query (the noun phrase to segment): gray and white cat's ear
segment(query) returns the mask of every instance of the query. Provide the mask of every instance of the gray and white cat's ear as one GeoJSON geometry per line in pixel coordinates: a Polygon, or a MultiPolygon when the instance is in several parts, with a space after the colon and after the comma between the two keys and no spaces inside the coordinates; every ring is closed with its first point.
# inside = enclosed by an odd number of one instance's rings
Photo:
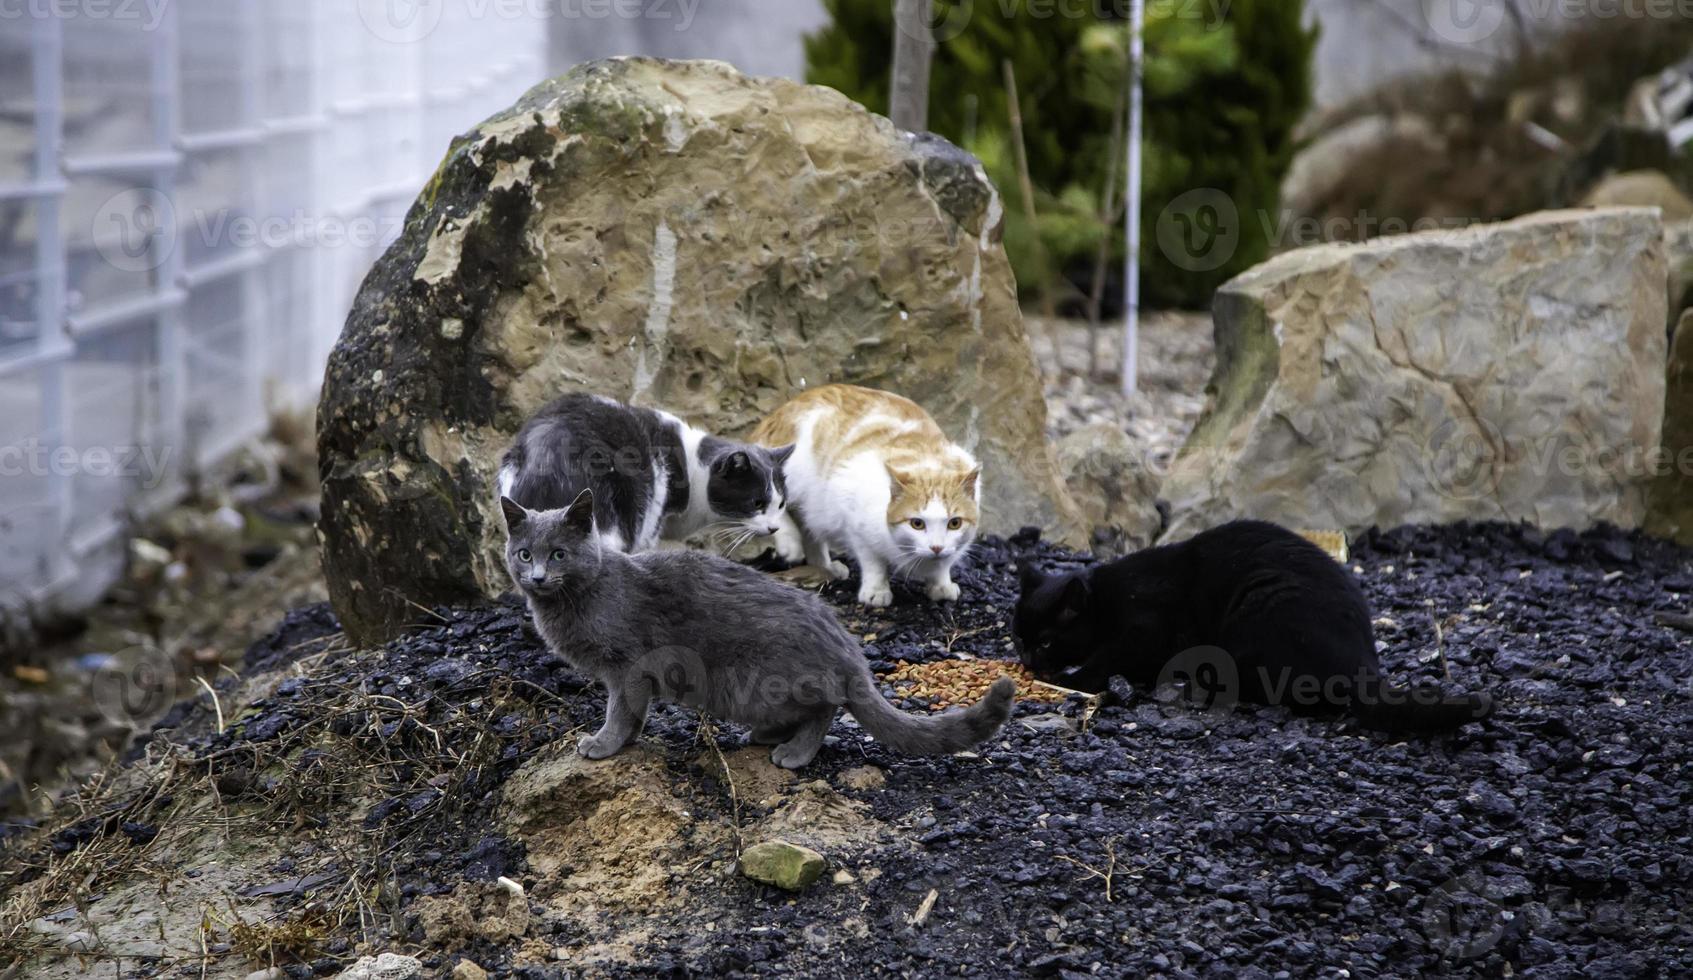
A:
{"type": "Polygon", "coordinates": [[[502,495],[500,499],[501,508],[508,531],[514,530],[521,526],[528,518],[530,513],[527,509],[510,498],[502,495]]]}
{"type": "Polygon", "coordinates": [[[565,515],[565,523],[571,530],[584,534],[592,534],[593,528],[594,496],[591,488],[584,488],[575,500],[567,509],[565,515]]]}
{"type": "Polygon", "coordinates": [[[780,468],[791,458],[796,447],[792,444],[778,448],[769,450],[769,455],[773,466],[780,468]]]}
{"type": "Polygon", "coordinates": [[[1047,575],[1037,566],[1031,563],[1021,565],[1019,572],[1019,582],[1021,590],[1025,593],[1031,592],[1046,581],[1047,575]]]}

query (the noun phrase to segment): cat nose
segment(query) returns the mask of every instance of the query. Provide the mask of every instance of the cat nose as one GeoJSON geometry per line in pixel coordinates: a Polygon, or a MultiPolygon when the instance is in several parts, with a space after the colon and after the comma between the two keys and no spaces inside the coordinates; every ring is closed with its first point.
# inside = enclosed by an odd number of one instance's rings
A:
{"type": "Polygon", "coordinates": [[[529,581],[535,585],[545,584],[547,576],[544,572],[534,572],[529,577],[529,581]]]}
{"type": "Polygon", "coordinates": [[[941,554],[944,549],[942,545],[931,545],[930,549],[933,553],[937,555],[941,554]]]}

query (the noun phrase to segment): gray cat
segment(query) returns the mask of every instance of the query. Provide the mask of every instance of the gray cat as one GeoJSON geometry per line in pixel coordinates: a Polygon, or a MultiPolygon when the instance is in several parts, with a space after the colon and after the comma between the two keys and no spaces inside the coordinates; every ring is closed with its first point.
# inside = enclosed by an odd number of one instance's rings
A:
{"type": "Polygon", "coordinates": [[[992,736],[1009,717],[1016,684],[1002,676],[977,704],[933,717],[908,716],[884,700],[858,646],[819,598],[728,560],[697,551],[662,551],[629,555],[605,546],[595,528],[593,490],[584,490],[567,509],[532,511],[507,498],[500,499],[508,530],[507,569],[526,598],[537,629],[555,653],[608,688],[604,727],[579,741],[578,753],[593,760],[614,755],[639,734],[653,696],[678,701],[718,718],[750,726],[754,743],[774,746],[771,762],[790,770],[812,761],[838,711],[844,706],[871,735],[894,750],[910,754],[943,754],[962,750],[992,736]]]}

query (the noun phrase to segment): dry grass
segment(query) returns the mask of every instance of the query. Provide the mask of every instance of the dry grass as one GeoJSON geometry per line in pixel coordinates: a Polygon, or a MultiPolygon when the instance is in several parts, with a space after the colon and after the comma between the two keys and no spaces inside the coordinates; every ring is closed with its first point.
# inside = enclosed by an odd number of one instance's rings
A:
{"type": "Polygon", "coordinates": [[[0,883],[0,969],[39,955],[65,955],[63,937],[39,933],[40,920],[55,914],[94,934],[87,960],[102,959],[95,918],[88,913],[97,896],[137,882],[156,882],[164,907],[186,882],[153,855],[173,853],[211,834],[223,842],[272,841],[304,845],[313,866],[296,868],[302,887],[246,896],[228,895],[222,906],[197,909],[201,951],[181,950],[177,962],[205,964],[209,948],[222,942],[251,963],[267,966],[322,957],[331,937],[346,938],[350,947],[389,940],[402,932],[393,860],[411,844],[431,840],[467,817],[466,802],[482,795],[465,789],[498,763],[507,738],[491,729],[491,721],[518,711],[532,717],[549,693],[486,671],[460,680],[454,690],[476,693],[462,705],[422,691],[415,702],[330,682],[306,682],[286,709],[296,723],[269,741],[244,741],[242,731],[265,713],[227,719],[230,737],[210,737],[197,751],[160,740],[137,766],[106,769],[66,798],[37,831],[7,846],[11,877],[0,883]],[[156,834],[137,843],[130,832],[156,827],[156,834]]]}

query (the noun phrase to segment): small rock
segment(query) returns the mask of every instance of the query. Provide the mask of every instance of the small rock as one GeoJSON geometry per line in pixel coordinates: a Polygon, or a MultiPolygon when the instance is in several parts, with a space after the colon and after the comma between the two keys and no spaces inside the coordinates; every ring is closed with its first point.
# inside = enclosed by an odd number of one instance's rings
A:
{"type": "Polygon", "coordinates": [[[886,777],[882,770],[874,766],[866,765],[844,771],[840,776],[841,785],[846,788],[856,790],[874,790],[883,788],[886,784],[886,777]]]}
{"type": "Polygon", "coordinates": [[[832,878],[833,883],[837,885],[844,885],[854,883],[857,879],[847,869],[842,869],[835,872],[832,878]]]}
{"type": "Polygon", "coordinates": [[[743,852],[740,862],[742,873],[752,880],[793,891],[802,890],[815,882],[826,868],[826,859],[816,851],[783,841],[768,841],[757,844],[743,852]]]}
{"type": "Polygon", "coordinates": [[[16,679],[25,683],[39,686],[47,684],[51,679],[50,673],[45,669],[34,666],[20,664],[13,667],[13,674],[16,679]]]}
{"type": "Polygon", "coordinates": [[[172,563],[173,555],[169,550],[153,542],[143,538],[134,538],[129,543],[129,550],[132,573],[137,579],[148,580],[156,576],[172,563]]]}
{"type": "Polygon", "coordinates": [[[485,970],[471,960],[460,960],[455,966],[451,974],[452,980],[486,980],[488,975],[485,970]]]}
{"type": "Polygon", "coordinates": [[[1032,731],[1065,735],[1075,734],[1077,730],[1077,724],[1071,719],[1059,714],[1041,714],[1019,719],[1019,723],[1032,731]]]}
{"type": "Polygon", "coordinates": [[[408,980],[421,974],[423,966],[417,958],[391,953],[384,953],[378,956],[365,956],[339,974],[337,980],[408,980]]]}

